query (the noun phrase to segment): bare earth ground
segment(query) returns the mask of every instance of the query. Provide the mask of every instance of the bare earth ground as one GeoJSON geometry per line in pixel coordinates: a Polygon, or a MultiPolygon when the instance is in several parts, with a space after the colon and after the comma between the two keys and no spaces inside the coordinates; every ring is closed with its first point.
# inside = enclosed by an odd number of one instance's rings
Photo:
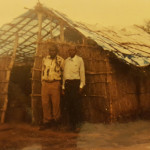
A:
{"type": "Polygon", "coordinates": [[[118,123],[109,125],[99,124],[93,124],[87,123],[83,124],[81,129],[79,133],[67,132],[62,130],[58,131],[50,129],[43,131],[38,131],[38,127],[34,127],[26,124],[6,124],[0,125],[0,150],[60,150],[116,150],[150,150],[150,121],[134,121],[136,122],[122,123],[118,123]]]}

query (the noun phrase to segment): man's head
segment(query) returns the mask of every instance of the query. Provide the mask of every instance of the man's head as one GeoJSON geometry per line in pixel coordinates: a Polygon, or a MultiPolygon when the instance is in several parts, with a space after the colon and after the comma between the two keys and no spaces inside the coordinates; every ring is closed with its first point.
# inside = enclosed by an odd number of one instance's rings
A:
{"type": "Polygon", "coordinates": [[[58,52],[58,49],[56,45],[55,44],[51,44],[49,48],[49,54],[52,59],[54,59],[56,56],[58,52]]]}
{"type": "Polygon", "coordinates": [[[73,46],[69,47],[68,53],[69,51],[69,56],[72,58],[75,56],[77,51],[76,46],[73,46]]]}

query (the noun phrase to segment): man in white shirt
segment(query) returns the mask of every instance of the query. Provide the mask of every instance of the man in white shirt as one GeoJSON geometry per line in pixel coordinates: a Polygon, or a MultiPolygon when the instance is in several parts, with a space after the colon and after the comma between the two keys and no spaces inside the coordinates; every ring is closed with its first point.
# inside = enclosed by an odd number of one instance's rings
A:
{"type": "Polygon", "coordinates": [[[70,58],[69,56],[66,60],[65,59],[63,78],[63,84],[62,88],[65,94],[66,108],[68,112],[70,125],[72,130],[76,130],[76,129],[79,124],[81,120],[81,100],[80,96],[82,91],[85,84],[85,72],[84,63],[82,58],[76,55],[77,50],[75,46],[73,46],[68,50],[70,58]]]}
{"type": "Polygon", "coordinates": [[[44,58],[42,64],[42,73],[41,77],[42,81],[42,92],[41,90],[42,95],[42,99],[43,115],[43,124],[40,129],[42,130],[43,129],[49,128],[51,124],[58,121],[60,117],[60,93],[61,85],[62,73],[64,66],[64,59],[61,57],[57,55],[58,51],[58,49],[56,45],[52,43],[50,46],[49,51],[49,55],[44,58]]]}

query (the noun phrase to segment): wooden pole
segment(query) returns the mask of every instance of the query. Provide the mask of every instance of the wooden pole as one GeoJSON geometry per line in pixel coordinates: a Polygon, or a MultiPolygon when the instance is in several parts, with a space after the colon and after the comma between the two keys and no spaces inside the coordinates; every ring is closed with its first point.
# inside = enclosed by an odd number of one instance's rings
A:
{"type": "Polygon", "coordinates": [[[60,23],[60,41],[63,42],[64,42],[64,25],[62,21],[60,23]]]}
{"type": "MultiPolygon", "coordinates": [[[[6,82],[4,92],[5,90],[7,94],[8,92],[8,87],[10,78],[10,74],[14,63],[16,57],[16,53],[18,45],[18,38],[19,40],[18,35],[17,33],[16,36],[14,46],[12,55],[10,63],[8,67],[8,69],[6,73],[6,78],[4,79],[8,82],[6,82]]],[[[4,123],[5,121],[5,116],[7,108],[8,100],[8,94],[5,95],[5,96],[3,108],[1,116],[1,123],[4,123]]]]}
{"type": "Polygon", "coordinates": [[[51,21],[50,24],[50,34],[51,40],[53,37],[53,35],[52,30],[53,32],[52,20],[53,20],[51,16],[50,21],[51,21]]]}
{"type": "MultiPolygon", "coordinates": [[[[37,91],[33,90],[35,89],[37,85],[36,78],[36,74],[37,64],[39,57],[35,57],[33,68],[32,73],[32,92],[31,96],[33,97],[31,99],[32,103],[31,101],[32,109],[32,123],[35,124],[39,124],[40,122],[40,117],[38,113],[41,111],[37,109],[39,109],[38,106],[40,102],[38,101],[40,101],[40,97],[35,97],[34,95],[40,94],[35,92],[37,91]]],[[[42,37],[41,35],[42,31],[42,13],[40,12],[38,12],[38,31],[37,40],[37,44],[35,56],[39,56],[39,42],[41,41],[42,37]]]]}
{"type": "MultiPolygon", "coordinates": [[[[38,27],[39,25],[38,29],[39,28],[38,32],[37,41],[38,43],[41,39],[42,27],[42,13],[38,13],[38,27]]],[[[37,44],[37,48],[38,50],[38,46],[37,44]]],[[[37,52],[37,51],[36,50],[36,52],[37,52]]]]}
{"type": "Polygon", "coordinates": [[[106,79],[107,80],[106,85],[107,99],[109,101],[109,105],[110,119],[110,123],[111,123],[114,121],[113,108],[112,100],[111,93],[112,88],[111,90],[112,76],[112,72],[111,74],[108,72],[111,72],[110,64],[108,63],[110,63],[108,58],[106,61],[106,66],[107,70],[106,79]]]}

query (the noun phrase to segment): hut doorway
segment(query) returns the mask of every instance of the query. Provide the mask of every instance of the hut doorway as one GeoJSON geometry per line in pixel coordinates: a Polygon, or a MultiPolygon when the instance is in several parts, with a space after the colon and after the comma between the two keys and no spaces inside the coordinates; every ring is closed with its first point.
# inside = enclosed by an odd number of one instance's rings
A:
{"type": "Polygon", "coordinates": [[[13,67],[10,75],[10,80],[8,90],[8,104],[6,114],[6,122],[31,122],[31,102],[30,98],[31,90],[31,67],[33,66],[29,65],[17,66],[13,65],[15,66],[13,67]]]}

